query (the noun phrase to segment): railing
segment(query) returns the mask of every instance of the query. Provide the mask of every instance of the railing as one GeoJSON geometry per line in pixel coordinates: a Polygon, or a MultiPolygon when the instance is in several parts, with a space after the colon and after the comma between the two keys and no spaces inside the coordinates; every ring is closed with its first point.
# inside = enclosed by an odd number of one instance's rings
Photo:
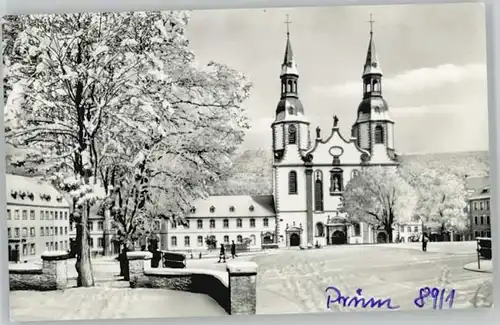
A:
{"type": "Polygon", "coordinates": [[[477,250],[478,265],[478,269],[482,268],[481,267],[481,262],[480,264],[481,259],[490,260],[492,259],[492,253],[491,238],[479,237],[477,238],[476,239],[477,243],[477,247],[476,252],[477,250]]]}

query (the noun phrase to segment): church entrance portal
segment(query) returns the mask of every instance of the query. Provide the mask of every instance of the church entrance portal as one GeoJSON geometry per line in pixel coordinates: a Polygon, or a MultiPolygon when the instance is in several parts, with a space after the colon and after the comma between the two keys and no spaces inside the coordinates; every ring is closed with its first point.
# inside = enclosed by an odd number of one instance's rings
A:
{"type": "Polygon", "coordinates": [[[300,236],[298,234],[294,233],[290,235],[290,246],[294,247],[299,246],[300,246],[300,236]]]}
{"type": "Polygon", "coordinates": [[[379,232],[377,236],[377,243],[387,243],[387,236],[385,232],[379,232]]]}
{"type": "Polygon", "coordinates": [[[345,233],[339,230],[335,230],[331,237],[331,244],[334,245],[341,245],[346,243],[346,238],[345,233]]]}

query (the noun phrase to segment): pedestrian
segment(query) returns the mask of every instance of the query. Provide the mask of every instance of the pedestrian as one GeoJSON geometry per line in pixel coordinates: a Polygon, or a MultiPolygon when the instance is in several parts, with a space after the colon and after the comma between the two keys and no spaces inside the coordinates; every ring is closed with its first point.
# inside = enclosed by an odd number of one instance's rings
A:
{"type": "Polygon", "coordinates": [[[236,246],[234,241],[233,239],[231,246],[231,254],[233,260],[236,256],[236,246]]]}
{"type": "Polygon", "coordinates": [[[225,249],[224,245],[222,242],[221,245],[219,259],[218,263],[220,263],[222,259],[224,263],[226,262],[225,249]]]}
{"type": "Polygon", "coordinates": [[[422,249],[425,253],[427,249],[427,244],[429,239],[428,238],[426,234],[427,233],[423,233],[422,242],[422,249]]]}

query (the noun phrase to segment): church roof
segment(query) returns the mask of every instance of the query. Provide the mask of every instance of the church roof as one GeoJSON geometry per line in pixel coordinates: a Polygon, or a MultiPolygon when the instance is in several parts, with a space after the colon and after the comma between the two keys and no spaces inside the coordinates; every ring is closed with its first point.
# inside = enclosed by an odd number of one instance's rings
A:
{"type": "Polygon", "coordinates": [[[274,199],[272,195],[255,196],[245,195],[229,195],[227,196],[209,196],[208,198],[195,201],[194,208],[190,214],[189,218],[202,217],[249,217],[253,216],[258,217],[270,216],[275,216],[274,199]]]}
{"type": "Polygon", "coordinates": [[[12,205],[41,206],[47,207],[48,206],[62,208],[69,208],[70,204],[59,191],[49,183],[35,177],[30,177],[8,174],[6,174],[6,200],[7,204],[12,205]]]}

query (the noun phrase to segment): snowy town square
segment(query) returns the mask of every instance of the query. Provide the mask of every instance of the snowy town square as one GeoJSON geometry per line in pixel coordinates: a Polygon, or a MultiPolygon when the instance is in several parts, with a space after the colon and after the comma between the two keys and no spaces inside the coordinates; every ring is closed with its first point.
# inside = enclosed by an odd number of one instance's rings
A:
{"type": "Polygon", "coordinates": [[[6,155],[6,223],[9,275],[11,320],[38,321],[312,313],[466,309],[492,307],[492,227],[488,125],[484,9],[480,4],[396,5],[392,6],[87,13],[6,16],[3,23],[4,107],[6,155]]]}

